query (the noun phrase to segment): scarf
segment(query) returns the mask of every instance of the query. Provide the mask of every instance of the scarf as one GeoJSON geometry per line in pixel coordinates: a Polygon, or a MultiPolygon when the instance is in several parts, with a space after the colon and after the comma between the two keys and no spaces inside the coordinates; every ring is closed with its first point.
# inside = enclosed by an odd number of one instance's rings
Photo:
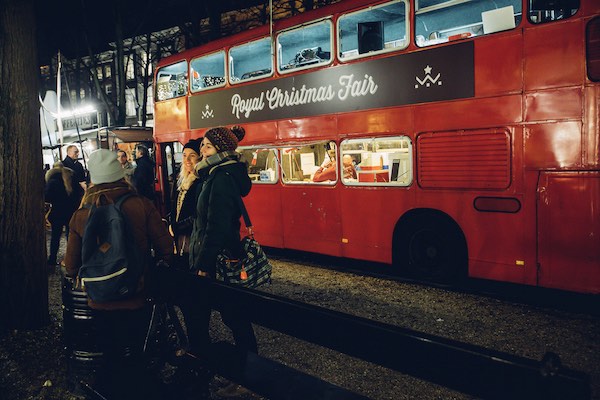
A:
{"type": "Polygon", "coordinates": [[[178,189],[178,193],[176,209],[176,221],[179,221],[180,212],[187,192],[193,183],[198,177],[193,173],[189,173],[181,182],[178,189]]]}
{"type": "Polygon", "coordinates": [[[197,175],[201,176],[202,173],[206,172],[209,168],[220,164],[226,161],[233,160],[238,161],[240,156],[238,152],[232,151],[223,151],[225,152],[220,152],[208,157],[209,158],[204,158],[196,164],[195,169],[197,175]]]}

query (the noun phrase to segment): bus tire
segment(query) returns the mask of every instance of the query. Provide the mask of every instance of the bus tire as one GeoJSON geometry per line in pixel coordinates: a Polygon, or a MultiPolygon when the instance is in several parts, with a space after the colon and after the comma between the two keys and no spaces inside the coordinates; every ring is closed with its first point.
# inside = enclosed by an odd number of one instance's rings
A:
{"type": "Polygon", "coordinates": [[[416,279],[436,282],[455,283],[466,276],[468,262],[466,241],[462,232],[458,225],[447,215],[436,211],[421,210],[413,213],[400,220],[395,230],[393,248],[393,264],[401,269],[399,270],[416,279]]]}

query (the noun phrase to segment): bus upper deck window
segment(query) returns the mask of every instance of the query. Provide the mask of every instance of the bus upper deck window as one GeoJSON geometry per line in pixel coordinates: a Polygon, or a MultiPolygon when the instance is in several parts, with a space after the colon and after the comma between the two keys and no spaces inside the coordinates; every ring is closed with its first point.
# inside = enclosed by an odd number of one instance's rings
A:
{"type": "Polygon", "coordinates": [[[190,62],[191,82],[191,91],[195,92],[206,89],[223,86],[225,85],[225,51],[219,51],[214,53],[202,56],[194,59],[190,62]]]}
{"type": "Polygon", "coordinates": [[[277,36],[277,62],[279,73],[291,72],[296,70],[309,68],[330,63],[332,59],[331,55],[332,41],[332,25],[330,20],[325,20],[308,25],[283,32],[277,36]]]}
{"type": "Polygon", "coordinates": [[[499,0],[495,1],[485,0],[476,0],[465,2],[458,2],[451,0],[420,0],[415,11],[415,41],[418,46],[423,47],[445,42],[463,39],[485,34],[489,34],[512,29],[520,24],[522,16],[522,4],[520,0],[499,0]]]}
{"type": "Polygon", "coordinates": [[[273,75],[273,70],[272,43],[270,37],[260,39],[231,48],[229,52],[229,75],[230,83],[234,83],[244,81],[257,79],[273,75]]]}
{"type": "Polygon", "coordinates": [[[529,0],[529,20],[533,23],[542,23],[565,19],[573,15],[578,11],[580,4],[580,0],[529,0]]]}
{"type": "Polygon", "coordinates": [[[406,22],[407,6],[404,1],[395,1],[343,15],[338,20],[338,56],[343,61],[355,58],[407,48],[407,26],[406,22]]]}
{"type": "Polygon", "coordinates": [[[187,92],[187,64],[185,60],[162,68],[158,70],[157,74],[156,95],[157,101],[162,101],[177,97],[184,96],[187,92]]]}

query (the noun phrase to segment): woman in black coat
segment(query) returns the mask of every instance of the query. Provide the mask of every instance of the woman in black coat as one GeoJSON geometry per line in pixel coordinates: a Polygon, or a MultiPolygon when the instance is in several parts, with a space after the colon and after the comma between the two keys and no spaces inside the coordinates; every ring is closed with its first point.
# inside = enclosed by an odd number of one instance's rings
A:
{"type": "MultiPolygon", "coordinates": [[[[239,196],[245,196],[250,192],[251,184],[246,165],[239,161],[239,154],[235,152],[239,141],[244,137],[245,132],[242,127],[236,126],[230,129],[223,127],[213,128],[207,131],[202,142],[202,160],[195,166],[199,176],[207,176],[198,198],[190,245],[190,269],[196,274],[209,278],[215,278],[217,255],[224,249],[234,256],[241,256],[242,252],[240,241],[240,223],[241,211],[239,205],[239,196]]],[[[221,308],[221,315],[224,322],[231,329],[239,354],[244,359],[247,352],[257,352],[257,343],[251,323],[246,317],[234,308],[229,309],[221,308]]],[[[238,386],[226,389],[228,395],[237,394],[238,386]]],[[[204,323],[204,329],[208,330],[210,313],[204,323]]]]}
{"type": "Polygon", "coordinates": [[[57,263],[57,255],[59,247],[61,234],[64,226],[67,239],[68,239],[69,229],[68,225],[72,215],[79,206],[79,198],[78,191],[74,189],[74,185],[79,185],[75,180],[73,171],[69,168],[64,167],[61,162],[57,162],[52,169],[47,172],[45,177],[46,181],[44,196],[46,202],[52,205],[48,218],[51,225],[51,236],[49,256],[47,263],[49,268],[53,268],[57,263]]]}

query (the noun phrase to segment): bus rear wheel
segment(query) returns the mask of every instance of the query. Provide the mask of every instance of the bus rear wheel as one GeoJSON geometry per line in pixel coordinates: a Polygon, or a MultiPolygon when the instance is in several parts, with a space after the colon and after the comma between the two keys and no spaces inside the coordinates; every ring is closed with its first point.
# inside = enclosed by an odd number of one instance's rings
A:
{"type": "Polygon", "coordinates": [[[417,279],[438,282],[453,283],[466,276],[467,266],[467,248],[463,233],[455,222],[445,214],[424,212],[411,215],[401,221],[396,231],[394,245],[394,255],[393,259],[394,265],[399,266],[403,272],[417,279]]]}

